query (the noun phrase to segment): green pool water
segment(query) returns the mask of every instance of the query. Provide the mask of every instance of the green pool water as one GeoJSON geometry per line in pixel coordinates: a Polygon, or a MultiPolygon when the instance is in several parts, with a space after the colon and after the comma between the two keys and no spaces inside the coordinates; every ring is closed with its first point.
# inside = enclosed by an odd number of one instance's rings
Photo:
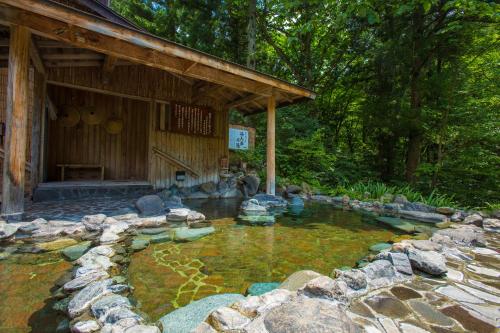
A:
{"type": "Polygon", "coordinates": [[[238,204],[230,201],[214,201],[202,203],[188,203],[189,206],[202,212],[212,219],[216,232],[204,238],[189,243],[177,243],[171,242],[151,245],[146,250],[133,254],[128,271],[129,281],[134,288],[133,296],[137,303],[138,308],[154,320],[169,312],[190,302],[213,294],[233,292],[244,294],[250,285],[257,282],[280,282],[295,271],[308,269],[329,275],[334,268],[354,265],[356,261],[368,254],[370,246],[380,242],[386,242],[396,237],[395,233],[379,225],[372,219],[356,213],[333,209],[331,206],[318,204],[307,205],[299,215],[286,214],[279,216],[273,226],[251,226],[238,224],[235,218],[238,204]]]}

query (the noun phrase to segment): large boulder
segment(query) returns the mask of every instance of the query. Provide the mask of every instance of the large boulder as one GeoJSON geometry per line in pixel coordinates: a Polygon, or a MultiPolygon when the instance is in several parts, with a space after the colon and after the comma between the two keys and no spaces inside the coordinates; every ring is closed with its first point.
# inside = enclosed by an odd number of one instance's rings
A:
{"type": "Polygon", "coordinates": [[[147,195],[138,199],[135,204],[136,207],[143,216],[153,216],[162,214],[165,210],[164,201],[157,195],[147,195]]]}
{"type": "Polygon", "coordinates": [[[346,283],[348,287],[352,289],[357,290],[363,289],[367,287],[367,281],[366,274],[362,271],[358,269],[353,269],[345,271],[335,269],[334,274],[338,279],[342,280],[346,283]]]}
{"type": "Polygon", "coordinates": [[[18,226],[12,225],[7,223],[3,221],[0,221],[0,240],[3,240],[11,238],[16,233],[19,228],[18,226]]]}
{"type": "Polygon", "coordinates": [[[408,257],[413,268],[432,275],[439,276],[445,274],[447,270],[444,256],[439,253],[435,251],[422,251],[417,249],[413,249],[409,248],[408,251],[408,257]]]}
{"type": "Polygon", "coordinates": [[[251,197],[255,195],[257,192],[260,184],[260,180],[258,177],[251,175],[247,175],[243,177],[239,180],[239,181],[241,188],[241,190],[245,198],[251,197]]]}
{"type": "Polygon", "coordinates": [[[243,299],[244,299],[244,296],[237,294],[218,294],[195,301],[164,316],[159,320],[162,325],[163,333],[170,333],[174,332],[179,333],[189,333],[197,327],[203,322],[204,322],[211,313],[219,308],[229,306],[234,303],[243,299]]]}
{"type": "Polygon", "coordinates": [[[339,306],[319,299],[303,297],[298,297],[294,299],[270,310],[263,319],[265,327],[269,333],[287,333],[292,332],[299,333],[322,332],[329,332],[346,333],[357,332],[361,331],[347,315],[345,311],[339,306]]]}
{"type": "Polygon", "coordinates": [[[280,196],[276,196],[267,194],[257,194],[252,198],[258,201],[259,205],[265,206],[266,208],[285,207],[287,206],[288,202],[280,196]]]}
{"type": "Polygon", "coordinates": [[[291,291],[296,291],[301,288],[307,283],[315,278],[316,278],[322,275],[318,273],[310,270],[301,270],[303,271],[298,271],[289,276],[280,286],[279,288],[284,289],[291,291]]]}
{"type": "Polygon", "coordinates": [[[200,185],[200,190],[208,194],[211,194],[217,191],[217,185],[213,182],[208,182],[200,185]]]}

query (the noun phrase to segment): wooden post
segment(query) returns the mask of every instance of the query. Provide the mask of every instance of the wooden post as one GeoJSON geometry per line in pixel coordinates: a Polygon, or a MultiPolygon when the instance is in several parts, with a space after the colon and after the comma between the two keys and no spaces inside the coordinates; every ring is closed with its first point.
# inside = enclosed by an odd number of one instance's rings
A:
{"type": "Polygon", "coordinates": [[[44,86],[45,79],[40,72],[36,72],[35,76],[33,109],[32,114],[31,143],[31,188],[32,194],[39,182],[40,159],[41,133],[41,120],[45,98],[43,97],[44,91],[44,86]]]}
{"type": "Polygon", "coordinates": [[[266,193],[271,195],[275,195],[275,118],[276,112],[275,105],[276,107],[275,95],[273,94],[268,98],[267,117],[267,162],[266,160],[267,168],[267,174],[266,193]]]}
{"type": "Polygon", "coordinates": [[[26,27],[13,25],[10,29],[10,34],[7,95],[6,122],[6,132],[5,153],[3,169],[3,187],[1,212],[3,217],[7,219],[21,219],[24,211],[24,197],[26,153],[28,110],[29,68],[29,58],[30,32],[26,27]]]}

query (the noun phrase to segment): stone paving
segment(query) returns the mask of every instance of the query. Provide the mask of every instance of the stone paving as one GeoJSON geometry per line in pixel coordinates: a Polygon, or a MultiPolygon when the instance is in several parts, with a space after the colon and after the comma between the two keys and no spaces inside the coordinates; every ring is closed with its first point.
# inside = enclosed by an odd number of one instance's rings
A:
{"type": "Polygon", "coordinates": [[[496,249],[500,249],[500,238],[498,234],[487,234],[488,248],[461,248],[463,253],[462,258],[455,255],[446,254],[448,273],[442,278],[419,276],[412,281],[389,288],[377,290],[357,300],[350,305],[348,313],[354,321],[362,325],[367,332],[381,332],[380,327],[388,333],[397,332],[409,333],[430,332],[442,333],[449,332],[477,332],[482,333],[497,332],[500,325],[500,255],[496,249]]]}

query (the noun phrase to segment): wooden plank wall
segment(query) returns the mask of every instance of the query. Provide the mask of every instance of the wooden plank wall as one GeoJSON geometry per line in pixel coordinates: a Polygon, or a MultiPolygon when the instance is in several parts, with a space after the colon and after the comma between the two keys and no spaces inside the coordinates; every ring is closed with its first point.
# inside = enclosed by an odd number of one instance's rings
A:
{"type": "MultiPolygon", "coordinates": [[[[191,136],[166,132],[156,131],[154,121],[149,121],[152,114],[146,110],[140,112],[141,117],[148,120],[150,129],[149,148],[145,150],[151,160],[144,158],[144,165],[149,168],[149,175],[147,179],[157,188],[166,188],[173,184],[180,186],[191,186],[210,181],[218,182],[220,160],[228,155],[227,141],[228,135],[228,112],[223,103],[212,98],[199,99],[197,104],[203,106],[209,106],[216,110],[216,136],[208,138],[191,136]],[[175,182],[175,172],[181,169],[177,166],[160,158],[151,152],[151,147],[156,147],[188,165],[202,175],[198,179],[188,174],[185,182],[175,182]]],[[[56,81],[126,94],[141,96],[152,100],[175,101],[187,103],[191,102],[192,88],[189,84],[166,72],[143,66],[117,66],[113,72],[107,84],[103,82],[100,68],[52,68],[48,70],[48,80],[56,81]]],[[[50,89],[62,90],[61,86],[50,89]]]]}
{"type": "MultiPolygon", "coordinates": [[[[58,106],[59,112],[64,112],[64,108],[69,106],[82,107],[95,106],[96,113],[103,113],[103,121],[96,125],[90,125],[81,120],[75,127],[63,127],[58,119],[49,122],[49,149],[48,170],[49,180],[60,180],[60,170],[56,164],[86,164],[105,165],[105,179],[120,180],[147,180],[147,166],[145,162],[147,158],[148,127],[147,116],[149,106],[147,102],[100,94],[73,89],[50,86],[49,93],[54,103],[58,106]],[[109,134],[104,126],[108,118],[117,118],[123,120],[123,131],[118,134],[109,134]]],[[[99,174],[96,170],[94,177],[99,174]]],[[[71,178],[71,174],[67,175],[71,178]]]]}
{"type": "MultiPolygon", "coordinates": [[[[29,74],[29,102],[28,124],[27,122],[28,129],[27,133],[26,154],[27,162],[29,165],[31,152],[30,146],[31,144],[32,115],[33,111],[34,99],[35,74],[33,69],[31,67],[29,74]]],[[[0,68],[0,122],[6,123],[7,88],[8,76],[8,68],[0,68]]],[[[3,164],[3,152],[4,146],[0,144],[0,148],[3,150],[0,153],[0,194],[2,190],[3,164]]],[[[25,194],[31,194],[30,179],[30,174],[27,169],[25,179],[25,194]]],[[[28,164],[27,167],[28,170],[28,164]]]]}

